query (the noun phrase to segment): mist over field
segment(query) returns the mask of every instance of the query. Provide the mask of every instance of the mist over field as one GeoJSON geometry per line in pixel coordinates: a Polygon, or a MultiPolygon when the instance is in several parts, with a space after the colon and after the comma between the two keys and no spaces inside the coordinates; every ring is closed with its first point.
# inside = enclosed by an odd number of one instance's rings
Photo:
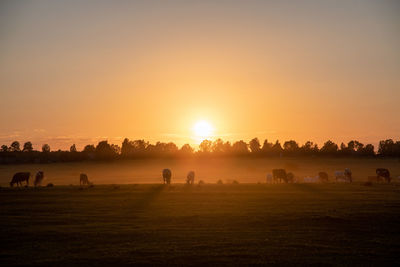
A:
{"type": "Polygon", "coordinates": [[[215,183],[220,180],[227,184],[235,180],[241,183],[265,183],[267,173],[271,173],[272,169],[282,168],[294,173],[295,177],[300,178],[311,176],[317,176],[318,172],[323,171],[328,173],[331,181],[334,181],[334,171],[348,168],[352,169],[354,181],[366,181],[368,176],[374,176],[376,168],[389,168],[393,179],[400,175],[400,161],[396,159],[364,158],[360,159],[354,158],[206,158],[202,159],[166,159],[136,160],[106,161],[66,163],[32,164],[8,165],[0,165],[0,186],[8,186],[13,174],[19,171],[26,171],[34,174],[41,169],[45,174],[44,184],[51,183],[59,185],[79,184],[79,173],[86,173],[93,184],[113,184],[162,183],[162,169],[169,168],[172,172],[172,183],[185,183],[187,173],[192,170],[196,172],[195,183],[201,180],[207,183],[215,183]]]}

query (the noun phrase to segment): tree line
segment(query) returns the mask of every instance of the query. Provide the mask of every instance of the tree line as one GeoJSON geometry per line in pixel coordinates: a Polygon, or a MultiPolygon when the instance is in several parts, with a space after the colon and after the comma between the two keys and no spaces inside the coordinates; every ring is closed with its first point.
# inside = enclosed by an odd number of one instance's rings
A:
{"type": "Polygon", "coordinates": [[[324,143],[322,147],[310,141],[302,145],[293,140],[285,141],[282,145],[278,140],[274,142],[265,141],[261,144],[258,138],[254,138],[248,143],[242,140],[231,143],[218,138],[214,141],[208,140],[201,141],[198,151],[188,144],[186,144],[179,148],[174,142],[159,142],[152,144],[144,140],[130,140],[125,138],[121,145],[111,144],[106,140],[99,142],[96,146],[92,144],[86,145],[82,151],[78,151],[74,143],[68,151],[63,150],[51,151],[49,144],[44,144],[40,150],[35,150],[31,142],[25,142],[22,147],[18,141],[12,142],[10,146],[2,145],[0,151],[0,163],[37,163],[60,162],[91,160],[106,160],[165,157],[209,157],[214,156],[218,157],[229,156],[252,157],[295,157],[318,156],[341,157],[400,157],[400,141],[394,141],[391,139],[379,141],[379,146],[376,152],[372,144],[363,144],[355,140],[351,141],[346,144],[342,143],[339,145],[329,140],[324,143]]]}

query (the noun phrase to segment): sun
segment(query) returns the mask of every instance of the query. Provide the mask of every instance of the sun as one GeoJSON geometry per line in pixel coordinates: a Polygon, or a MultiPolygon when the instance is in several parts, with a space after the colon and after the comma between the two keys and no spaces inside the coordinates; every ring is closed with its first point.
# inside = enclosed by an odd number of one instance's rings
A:
{"type": "Polygon", "coordinates": [[[203,140],[208,138],[211,137],[214,131],[214,129],[212,125],[208,122],[204,120],[202,120],[196,122],[193,127],[193,131],[196,139],[199,140],[203,140]]]}

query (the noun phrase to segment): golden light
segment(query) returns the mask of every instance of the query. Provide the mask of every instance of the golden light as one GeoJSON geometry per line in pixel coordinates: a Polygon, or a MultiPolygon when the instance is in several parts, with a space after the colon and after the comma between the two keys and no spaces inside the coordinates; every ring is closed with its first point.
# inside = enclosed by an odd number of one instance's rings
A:
{"type": "Polygon", "coordinates": [[[201,141],[210,137],[211,137],[214,131],[214,129],[211,124],[206,121],[202,120],[195,123],[194,127],[193,125],[193,130],[195,137],[196,140],[201,141]]]}

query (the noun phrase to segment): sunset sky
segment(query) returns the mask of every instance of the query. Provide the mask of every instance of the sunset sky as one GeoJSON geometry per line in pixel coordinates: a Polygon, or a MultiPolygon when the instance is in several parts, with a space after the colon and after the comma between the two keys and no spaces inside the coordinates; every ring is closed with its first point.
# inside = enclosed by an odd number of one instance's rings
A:
{"type": "Polygon", "coordinates": [[[179,145],[198,142],[193,131],[197,122],[206,120],[213,128],[212,138],[247,141],[253,138],[283,141],[293,139],[303,143],[309,139],[320,144],[329,139],[339,143],[354,139],[375,144],[380,140],[389,138],[400,139],[400,2],[394,1],[153,1],[0,1],[0,144],[9,144],[15,140],[22,142],[31,141],[38,150],[43,143],[49,143],[52,149],[65,149],[75,142],[80,150],[84,145],[106,139],[119,144],[124,137],[157,141],[173,141],[179,145]]]}

